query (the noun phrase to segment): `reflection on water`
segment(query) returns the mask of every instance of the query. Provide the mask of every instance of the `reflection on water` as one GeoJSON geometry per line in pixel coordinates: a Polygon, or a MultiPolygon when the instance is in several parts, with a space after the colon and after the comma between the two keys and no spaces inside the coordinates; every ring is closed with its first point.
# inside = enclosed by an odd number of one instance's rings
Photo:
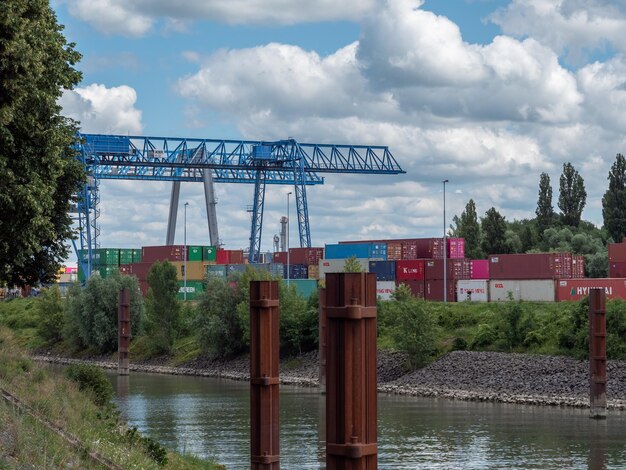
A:
{"type": "MultiPolygon", "coordinates": [[[[626,433],[626,414],[613,412],[605,422],[588,419],[588,410],[466,402],[379,395],[379,469],[452,468],[475,469],[532,468],[585,469],[626,468],[626,448],[623,437],[626,433]]],[[[249,391],[247,383],[208,378],[139,374],[128,377],[110,376],[118,393],[118,405],[131,424],[171,448],[216,460],[231,469],[249,469],[249,391]]],[[[315,389],[281,386],[280,402],[281,410],[280,420],[281,469],[318,469],[324,467],[324,397],[315,389]]]]}

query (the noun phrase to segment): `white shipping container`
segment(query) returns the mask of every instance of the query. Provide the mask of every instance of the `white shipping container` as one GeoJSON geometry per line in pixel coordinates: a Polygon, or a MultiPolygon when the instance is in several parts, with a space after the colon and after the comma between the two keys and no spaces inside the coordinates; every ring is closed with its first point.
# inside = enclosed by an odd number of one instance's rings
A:
{"type": "Polygon", "coordinates": [[[472,280],[458,280],[456,285],[457,299],[458,302],[466,301],[487,302],[489,301],[489,281],[482,279],[476,279],[472,280]]]}
{"type": "MultiPolygon", "coordinates": [[[[328,273],[340,272],[344,272],[345,259],[321,259],[319,263],[319,279],[325,279],[325,274],[328,273]]],[[[357,258],[356,260],[361,266],[362,272],[369,272],[369,258],[357,258]]]]}
{"type": "Polygon", "coordinates": [[[539,280],[489,280],[489,295],[490,301],[505,301],[509,300],[509,292],[514,300],[533,301],[555,301],[555,281],[551,279],[543,279],[539,280]]]}
{"type": "Polygon", "coordinates": [[[384,300],[391,300],[391,295],[395,292],[396,286],[395,281],[377,281],[376,286],[376,290],[377,298],[384,300]]]}

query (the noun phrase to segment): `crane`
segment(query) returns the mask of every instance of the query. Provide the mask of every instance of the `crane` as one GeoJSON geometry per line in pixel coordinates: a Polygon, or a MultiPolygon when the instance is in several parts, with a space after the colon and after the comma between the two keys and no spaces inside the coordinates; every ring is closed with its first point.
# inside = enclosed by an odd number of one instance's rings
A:
{"type": "MultiPolygon", "coordinates": [[[[75,217],[78,223],[80,248],[87,256],[79,260],[87,278],[90,274],[94,248],[98,247],[99,181],[105,179],[157,181],[172,181],[172,187],[166,244],[173,244],[178,204],[178,195],[181,182],[200,182],[204,183],[210,237],[212,244],[218,244],[216,205],[214,183],[241,183],[254,184],[254,190],[248,261],[252,263],[258,262],[261,243],[265,189],[267,184],[294,185],[300,247],[311,247],[311,241],[306,186],[324,184],[323,173],[392,174],[405,173],[386,146],[348,145],[300,143],[291,138],[277,141],[229,140],[193,138],[134,136],[100,134],[78,134],[77,156],[86,168],[87,181],[79,195],[75,217]]],[[[75,251],[79,249],[74,240],[75,251]]]]}

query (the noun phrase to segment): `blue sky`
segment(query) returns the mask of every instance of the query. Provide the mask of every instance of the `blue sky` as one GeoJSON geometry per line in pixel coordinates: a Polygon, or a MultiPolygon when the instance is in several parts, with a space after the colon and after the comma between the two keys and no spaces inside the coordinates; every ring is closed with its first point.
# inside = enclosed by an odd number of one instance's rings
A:
{"type": "MultiPolygon", "coordinates": [[[[473,197],[480,215],[494,205],[508,220],[534,216],[540,172],[551,176],[557,212],[558,182],[563,163],[570,161],[586,180],[588,198],[583,217],[601,225],[601,202],[608,170],[618,152],[624,152],[625,119],[621,113],[625,99],[626,8],[623,3],[600,0],[346,0],[341,3],[323,0],[284,2],[280,0],[190,0],[182,3],[163,0],[57,0],[52,4],[68,37],[82,54],[83,83],[60,100],[66,114],[80,120],[85,132],[220,138],[278,139],[290,136],[300,141],[387,145],[408,174],[394,177],[329,176],[326,185],[309,190],[309,206],[313,244],[320,245],[343,239],[439,236],[442,231],[442,179],[449,178],[447,205],[449,220],[473,197]]],[[[136,246],[164,243],[169,197],[169,183],[102,182],[102,246],[136,246]]],[[[221,237],[227,248],[241,248],[247,245],[250,221],[245,209],[252,202],[252,185],[219,186],[218,216],[221,237]]],[[[201,185],[184,185],[180,202],[189,201],[189,242],[208,243],[201,185]]],[[[287,187],[275,187],[267,193],[263,248],[269,248],[286,208],[287,187]]],[[[177,233],[182,236],[181,216],[177,233]]]]}

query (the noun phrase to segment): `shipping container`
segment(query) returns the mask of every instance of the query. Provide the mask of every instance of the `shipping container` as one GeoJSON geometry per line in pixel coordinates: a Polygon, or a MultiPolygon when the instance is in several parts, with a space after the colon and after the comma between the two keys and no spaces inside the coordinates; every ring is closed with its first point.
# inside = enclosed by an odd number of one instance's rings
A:
{"type": "Polygon", "coordinates": [[[284,278],[297,279],[308,279],[308,266],[304,264],[291,264],[289,265],[284,265],[284,269],[283,276],[284,278]],[[289,269],[289,275],[287,275],[287,269],[289,269]]]}
{"type": "Polygon", "coordinates": [[[120,249],[119,252],[119,264],[129,264],[133,262],[133,250],[131,249],[120,249]]]}
{"type": "Polygon", "coordinates": [[[133,254],[133,258],[132,262],[135,263],[142,262],[142,249],[134,249],[132,250],[133,254]]]}
{"type": "Polygon", "coordinates": [[[98,272],[100,276],[104,279],[109,277],[110,276],[114,273],[118,273],[119,275],[119,266],[117,265],[109,265],[105,266],[101,265],[98,269],[98,272]]]}
{"type": "Polygon", "coordinates": [[[212,276],[224,279],[226,278],[226,265],[205,265],[205,270],[208,277],[212,276]]]}
{"type": "Polygon", "coordinates": [[[100,248],[95,251],[99,254],[99,261],[100,265],[108,265],[106,266],[119,265],[120,261],[119,254],[120,250],[113,248],[100,248]]]}
{"type": "Polygon", "coordinates": [[[287,252],[275,252],[273,256],[273,261],[274,263],[287,264],[287,252]]]}
{"type": "Polygon", "coordinates": [[[203,246],[202,249],[202,260],[205,261],[216,262],[217,260],[216,253],[217,255],[217,250],[215,246],[203,246]]]}
{"type": "Polygon", "coordinates": [[[228,252],[228,264],[236,265],[243,264],[244,264],[244,255],[243,250],[227,250],[228,252]]]}
{"type": "Polygon", "coordinates": [[[187,256],[187,260],[190,261],[203,261],[203,247],[201,246],[188,246],[187,256]]]}
{"type": "Polygon", "coordinates": [[[456,281],[456,298],[458,302],[466,301],[481,302],[489,302],[489,282],[485,279],[471,279],[469,280],[460,280],[456,281]]]}
{"type": "Polygon", "coordinates": [[[626,261],[609,261],[609,278],[626,278],[626,261]]]}
{"type": "Polygon", "coordinates": [[[376,294],[378,299],[386,301],[391,299],[392,294],[394,293],[396,288],[395,281],[377,281],[376,286],[376,294]]]}
{"type": "Polygon", "coordinates": [[[139,263],[132,263],[130,266],[130,275],[134,275],[141,281],[147,280],[147,275],[149,271],[153,264],[154,263],[148,263],[143,262],[139,263]]]}
{"type": "Polygon", "coordinates": [[[489,295],[490,301],[506,301],[511,300],[534,301],[555,301],[555,287],[554,280],[550,279],[522,280],[507,280],[493,279],[489,281],[489,295]]]}
{"type": "Polygon", "coordinates": [[[82,283],[85,282],[86,278],[85,274],[82,268],[81,264],[79,264],[78,267],[78,282],[82,283]]]}
{"type": "Polygon", "coordinates": [[[396,262],[396,280],[423,280],[425,277],[425,260],[401,260],[396,262]]]}
{"type": "Polygon", "coordinates": [[[545,279],[568,278],[572,278],[572,257],[571,253],[563,252],[565,253],[542,253],[520,254],[505,254],[491,255],[488,257],[489,263],[489,275],[490,279],[545,279]]]}
{"type": "Polygon", "coordinates": [[[308,275],[309,279],[315,279],[315,280],[319,279],[319,264],[317,265],[312,265],[308,267],[308,275]]]}
{"type": "MultiPolygon", "coordinates": [[[[319,271],[320,279],[325,279],[326,273],[331,273],[344,272],[345,259],[321,259],[319,266],[319,271]]],[[[361,267],[362,272],[369,272],[369,259],[361,259],[356,260],[361,267]]]]}
{"type": "Polygon", "coordinates": [[[436,259],[443,258],[444,254],[444,243],[443,238],[424,238],[422,239],[415,239],[417,252],[416,253],[416,258],[431,259],[436,259]]]}
{"type": "MultiPolygon", "coordinates": [[[[289,251],[289,260],[290,264],[303,264],[308,266],[313,265],[319,265],[319,260],[323,258],[324,248],[314,247],[309,248],[291,248],[289,251]]],[[[286,264],[286,257],[285,262],[286,264]]]]}
{"type": "Polygon", "coordinates": [[[186,285],[186,300],[196,300],[200,294],[204,291],[204,284],[200,281],[191,281],[187,280],[187,282],[182,281],[178,281],[178,288],[177,299],[181,300],[185,300],[185,283],[186,285]]]}
{"type": "Polygon", "coordinates": [[[58,283],[72,283],[76,281],[77,279],[77,274],[75,273],[63,273],[59,275],[58,283]]]}
{"type": "Polygon", "coordinates": [[[219,249],[216,253],[216,261],[218,265],[225,265],[229,263],[229,253],[227,250],[223,250],[219,249]]]}
{"type": "Polygon", "coordinates": [[[349,244],[327,244],[325,247],[324,259],[344,259],[352,257],[361,258],[379,259],[384,260],[387,258],[387,253],[386,244],[382,243],[353,243],[349,244]]]}
{"type": "Polygon", "coordinates": [[[417,241],[413,240],[401,241],[402,251],[401,260],[414,260],[419,258],[418,253],[417,241]]]}
{"type": "Polygon", "coordinates": [[[397,278],[395,282],[397,287],[401,285],[406,285],[411,291],[412,295],[418,298],[424,298],[424,280],[413,280],[409,279],[399,280],[397,278]]]}
{"type": "Polygon", "coordinates": [[[465,258],[465,249],[464,251],[465,244],[465,240],[462,238],[447,238],[446,242],[447,246],[447,251],[446,255],[448,258],[455,259],[465,258]]]}
{"type": "MultiPolygon", "coordinates": [[[[576,278],[576,279],[585,277],[585,270],[584,265],[585,257],[582,255],[573,255],[572,260],[572,278],[576,278]]],[[[626,271],[623,276],[614,276],[610,275],[609,277],[626,277],[626,271]]]]}
{"type": "Polygon", "coordinates": [[[588,278],[586,279],[569,279],[556,281],[556,297],[558,301],[577,301],[589,295],[589,290],[595,288],[604,289],[606,294],[606,299],[613,299],[615,298],[626,299],[626,279],[610,278],[588,278]]]}
{"type": "Polygon", "coordinates": [[[608,245],[608,250],[609,262],[622,262],[626,261],[626,243],[622,242],[623,243],[614,243],[608,245]]]}
{"type": "Polygon", "coordinates": [[[396,275],[396,261],[369,261],[369,273],[375,273],[378,281],[395,281],[396,275]]]}
{"type": "Polygon", "coordinates": [[[480,280],[486,279],[487,281],[489,278],[489,260],[471,260],[470,265],[470,278],[480,280]]]}
{"type": "MultiPolygon", "coordinates": [[[[446,279],[456,280],[457,279],[471,279],[471,262],[467,259],[445,259],[446,271],[446,279]]],[[[442,280],[444,271],[444,260],[442,259],[425,260],[425,280],[442,280]]]]}
{"type": "Polygon", "coordinates": [[[316,280],[308,279],[289,279],[289,286],[295,286],[296,291],[302,298],[308,299],[313,293],[317,291],[318,285],[316,280]]]}
{"type": "Polygon", "coordinates": [[[274,277],[278,277],[282,278],[284,274],[284,265],[281,263],[269,263],[269,268],[270,274],[274,277]]]}
{"type": "Polygon", "coordinates": [[[66,267],[68,266],[64,267],[64,273],[69,274],[77,274],[78,270],[78,268],[76,267],[66,267]]]}
{"type": "Polygon", "coordinates": [[[402,260],[402,243],[395,241],[388,241],[387,244],[387,260],[402,260]]]}
{"type": "Polygon", "coordinates": [[[148,246],[142,247],[142,263],[152,263],[165,260],[172,261],[184,261],[184,257],[185,247],[182,245],[165,245],[163,246],[148,246]]]}
{"type": "Polygon", "coordinates": [[[120,264],[119,269],[120,274],[129,275],[131,274],[131,263],[127,264],[120,264]]]}
{"type": "Polygon", "coordinates": [[[200,281],[204,279],[206,272],[206,265],[201,261],[190,261],[184,262],[175,261],[170,263],[175,266],[178,280],[184,280],[185,266],[186,263],[187,280],[196,280],[200,281]]]}
{"type": "Polygon", "coordinates": [[[241,264],[228,264],[226,267],[226,271],[228,276],[238,274],[245,272],[247,266],[248,265],[244,264],[239,263],[241,264]]]}
{"type": "MultiPolygon", "coordinates": [[[[424,280],[424,299],[431,301],[444,301],[444,280],[424,280]]],[[[448,302],[454,302],[456,295],[455,282],[453,281],[450,282],[446,281],[446,287],[445,291],[447,292],[445,300],[448,302]]]]}

